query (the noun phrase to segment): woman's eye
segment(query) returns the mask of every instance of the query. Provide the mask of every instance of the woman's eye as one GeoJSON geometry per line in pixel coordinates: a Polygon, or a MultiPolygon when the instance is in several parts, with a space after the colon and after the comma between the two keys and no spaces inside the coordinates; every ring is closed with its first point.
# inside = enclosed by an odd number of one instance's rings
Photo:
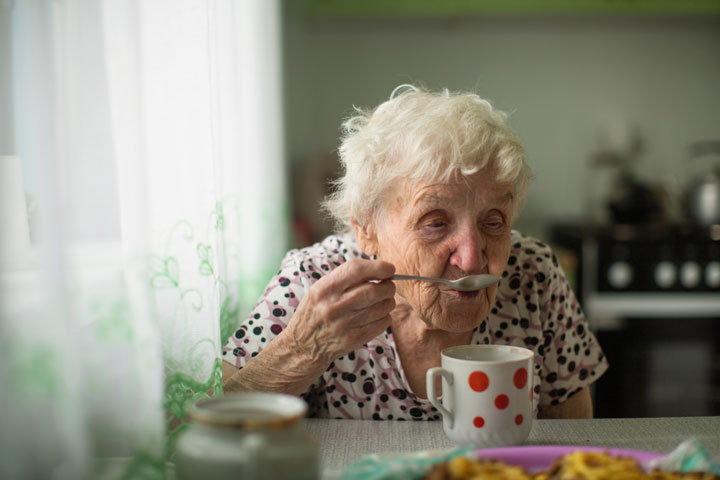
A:
{"type": "Polygon", "coordinates": [[[421,232],[429,238],[440,238],[446,234],[448,226],[447,222],[440,220],[431,221],[425,222],[422,226],[421,232]]]}
{"type": "Polygon", "coordinates": [[[500,221],[490,221],[492,222],[487,222],[484,224],[486,229],[490,231],[491,232],[500,232],[504,231],[506,226],[504,222],[500,221]]]}

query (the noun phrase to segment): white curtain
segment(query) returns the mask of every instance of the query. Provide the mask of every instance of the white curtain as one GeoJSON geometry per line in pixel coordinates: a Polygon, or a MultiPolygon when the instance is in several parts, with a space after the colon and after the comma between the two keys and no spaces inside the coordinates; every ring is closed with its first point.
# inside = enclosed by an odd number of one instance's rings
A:
{"type": "MultiPolygon", "coordinates": [[[[12,77],[16,152],[0,152],[5,165],[18,161],[21,169],[3,168],[3,185],[23,182],[30,209],[16,208],[3,218],[29,216],[29,245],[26,231],[11,230],[16,239],[3,248],[2,285],[0,336],[0,478],[161,478],[176,435],[184,429],[187,410],[196,398],[221,393],[221,346],[250,308],[286,250],[288,224],[281,111],[279,0],[21,0],[12,7],[12,77]]],[[[9,200],[12,190],[2,190],[4,205],[23,203],[9,200]]]]}

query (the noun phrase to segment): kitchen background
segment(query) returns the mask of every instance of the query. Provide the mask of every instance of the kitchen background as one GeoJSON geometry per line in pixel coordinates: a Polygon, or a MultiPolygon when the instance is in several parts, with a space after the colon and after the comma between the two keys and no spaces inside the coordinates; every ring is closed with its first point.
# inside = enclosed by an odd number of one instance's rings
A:
{"type": "MultiPolygon", "coordinates": [[[[289,0],[282,2],[282,58],[286,147],[291,195],[292,247],[321,239],[331,228],[317,213],[317,203],[327,191],[327,180],[337,174],[335,158],[340,123],[353,106],[368,107],[380,103],[401,83],[419,83],[432,89],[473,90],[510,114],[509,122],[524,142],[535,177],[517,228],[554,244],[614,367],[598,384],[596,401],[599,416],[691,415],[720,414],[720,232],[714,221],[696,223],[682,208],[681,196],[718,163],[718,145],[710,143],[694,159],[689,147],[697,142],[720,141],[720,8],[717,2],[690,2],[687,11],[672,15],[663,2],[653,9],[651,2],[596,2],[612,11],[603,13],[579,12],[571,5],[555,13],[531,11],[531,1],[511,14],[494,8],[469,14],[445,11],[450,2],[398,2],[405,7],[394,13],[370,8],[359,13],[336,8],[340,1],[289,0]],[[617,183],[621,172],[631,172],[634,183],[617,183]],[[617,209],[612,216],[607,203],[614,198],[617,209]],[[623,14],[623,7],[642,6],[623,14]]],[[[12,109],[10,18],[3,14],[0,26],[0,153],[15,151],[12,109]]],[[[32,194],[34,172],[25,172],[26,189],[32,194]]],[[[13,2],[0,0],[0,8],[9,9],[13,2]]]]}
{"type": "Polygon", "coordinates": [[[580,14],[569,9],[555,14],[522,11],[513,14],[485,13],[463,16],[444,15],[440,5],[434,14],[417,15],[418,9],[383,15],[382,11],[360,13],[334,10],[336,2],[301,2],[284,2],[285,81],[288,151],[293,170],[296,244],[303,244],[322,237],[332,228],[314,212],[336,170],[334,152],[341,122],[352,106],[371,107],[384,100],[398,83],[418,83],[434,89],[473,90],[510,114],[509,122],[526,145],[528,160],[535,176],[517,228],[554,244],[613,366],[596,387],[596,415],[610,417],[720,414],[720,229],[707,225],[720,222],[718,214],[698,228],[682,203],[685,193],[697,185],[697,178],[720,166],[720,146],[704,143],[705,151],[690,152],[693,143],[720,139],[720,18],[716,15],[669,15],[654,11],[630,14],[580,14]],[[620,182],[622,172],[631,174],[629,183],[620,182]],[[658,286],[657,275],[664,276],[665,284],[658,286]],[[636,226],[616,228],[619,222],[636,226]]]}
{"type": "MultiPolygon", "coordinates": [[[[353,105],[370,107],[387,98],[397,84],[418,82],[435,89],[472,90],[493,101],[494,105],[511,114],[509,122],[524,142],[535,177],[519,225],[546,238],[548,226],[555,221],[607,219],[602,202],[609,192],[613,169],[592,167],[591,154],[604,149],[624,150],[634,133],[642,139],[645,147],[636,164],[640,177],[677,194],[693,177],[689,174],[711,166],[688,163],[686,147],[693,141],[719,139],[720,113],[720,21],[717,16],[678,16],[649,13],[592,15],[564,14],[480,14],[463,18],[402,15],[317,15],[302,2],[284,2],[285,89],[286,93],[288,153],[303,182],[317,173],[317,164],[328,160],[337,145],[340,123],[353,105]]],[[[308,216],[315,205],[304,203],[314,193],[298,185],[296,199],[308,216]]]]}

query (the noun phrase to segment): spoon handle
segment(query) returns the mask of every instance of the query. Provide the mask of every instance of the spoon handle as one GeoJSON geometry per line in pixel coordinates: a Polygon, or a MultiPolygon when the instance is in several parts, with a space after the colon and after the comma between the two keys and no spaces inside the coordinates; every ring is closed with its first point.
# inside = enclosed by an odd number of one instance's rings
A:
{"type": "Polygon", "coordinates": [[[408,275],[397,274],[393,276],[393,280],[417,280],[434,282],[439,283],[444,283],[446,282],[442,279],[428,277],[408,275]]]}

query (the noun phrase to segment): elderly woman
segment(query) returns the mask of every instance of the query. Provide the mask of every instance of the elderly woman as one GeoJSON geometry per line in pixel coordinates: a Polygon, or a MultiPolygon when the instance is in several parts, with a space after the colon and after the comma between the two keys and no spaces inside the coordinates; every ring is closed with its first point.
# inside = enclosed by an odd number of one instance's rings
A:
{"type": "Polygon", "coordinates": [[[474,94],[425,91],[410,85],[396,88],[390,99],[371,111],[358,110],[345,122],[340,155],[345,172],[324,206],[341,227],[339,232],[312,246],[290,251],[247,320],[240,325],[223,350],[225,391],[248,390],[272,391],[300,395],[309,403],[311,417],[404,420],[432,420],[441,418],[427,399],[425,376],[427,369],[440,365],[441,350],[461,344],[507,344],[531,348],[535,353],[535,413],[544,418],[593,416],[589,386],[608,366],[557,261],[547,245],[511,229],[525,195],[528,176],[522,145],[505,124],[505,115],[474,94]],[[454,279],[472,274],[488,273],[502,276],[500,284],[474,292],[459,292],[435,283],[391,280],[395,273],[454,279]]]}

